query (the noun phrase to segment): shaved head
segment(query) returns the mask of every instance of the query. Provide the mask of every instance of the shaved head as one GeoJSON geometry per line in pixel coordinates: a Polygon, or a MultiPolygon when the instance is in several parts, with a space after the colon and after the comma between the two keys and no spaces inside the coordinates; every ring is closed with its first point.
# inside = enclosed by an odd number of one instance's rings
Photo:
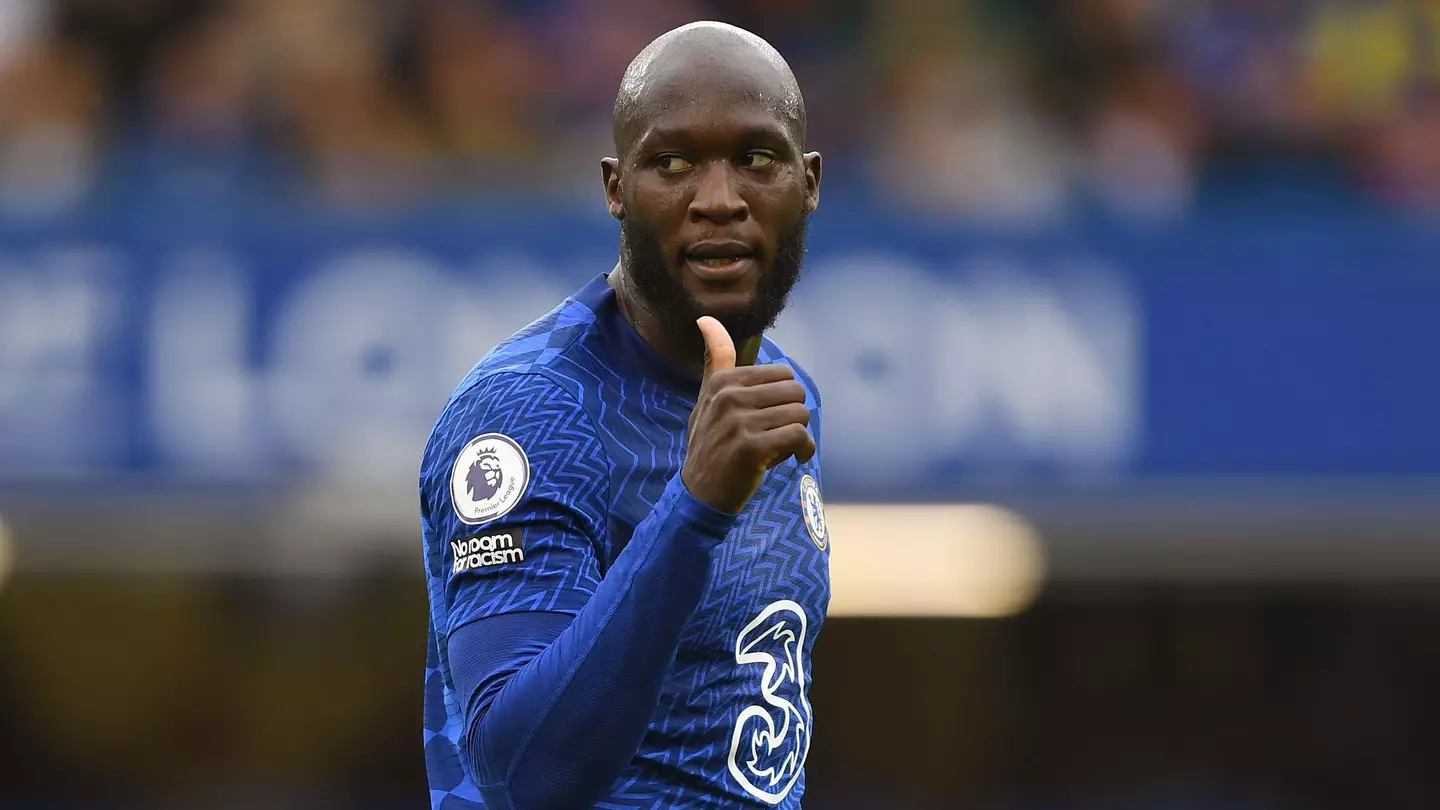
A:
{"type": "Polygon", "coordinates": [[[737,342],[759,336],[775,322],[800,274],[808,218],[818,204],[821,155],[804,151],[805,107],[796,78],[777,50],[754,34],[727,24],[700,21],[671,30],[650,43],[630,64],[623,77],[614,109],[613,130],[617,155],[600,161],[608,211],[620,222],[620,274],[613,279],[631,321],[660,352],[697,368],[705,350],[695,321],[701,314],[716,317],[737,342]]]}
{"type": "Polygon", "coordinates": [[[713,82],[728,84],[739,99],[767,107],[787,123],[798,146],[804,146],[806,109],[799,85],[787,62],[772,45],[749,31],[722,22],[695,22],[673,29],[652,41],[630,64],[621,81],[611,120],[616,151],[623,161],[653,114],[685,104],[695,76],[702,73],[713,82]]]}

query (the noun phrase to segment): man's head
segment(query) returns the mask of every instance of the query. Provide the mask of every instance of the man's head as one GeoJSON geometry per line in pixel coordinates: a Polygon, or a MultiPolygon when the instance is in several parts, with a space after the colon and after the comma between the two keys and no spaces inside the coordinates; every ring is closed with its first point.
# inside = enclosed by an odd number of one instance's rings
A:
{"type": "Polygon", "coordinates": [[[626,70],[616,102],[613,123],[617,156],[602,162],[608,209],[621,223],[621,261],[643,306],[676,337],[695,331],[694,320],[705,313],[719,318],[736,341],[759,334],[775,322],[799,274],[808,216],[818,204],[820,155],[804,152],[805,107],[798,85],[786,62],[768,43],[747,31],[720,23],[700,22],[673,29],[647,46],[626,70]]]}

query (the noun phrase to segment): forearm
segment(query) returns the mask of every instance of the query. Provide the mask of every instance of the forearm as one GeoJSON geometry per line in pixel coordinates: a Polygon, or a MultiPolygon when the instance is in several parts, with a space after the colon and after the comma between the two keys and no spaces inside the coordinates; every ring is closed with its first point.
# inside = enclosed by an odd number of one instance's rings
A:
{"type": "Polygon", "coordinates": [[[634,754],[653,715],[684,629],[709,582],[710,553],[735,520],[692,499],[678,478],[669,485],[653,513],[642,522],[587,604],[545,650],[510,676],[490,701],[479,701],[466,718],[470,731],[469,757],[486,802],[516,810],[587,805],[614,780],[634,754]]]}

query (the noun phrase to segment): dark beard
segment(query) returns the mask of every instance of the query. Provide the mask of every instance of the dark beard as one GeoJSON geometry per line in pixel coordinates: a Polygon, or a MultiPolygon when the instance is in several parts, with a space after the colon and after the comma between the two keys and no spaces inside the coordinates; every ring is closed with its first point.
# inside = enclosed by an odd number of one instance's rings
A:
{"type": "Polygon", "coordinates": [[[660,321],[667,333],[678,336],[696,334],[695,322],[701,315],[711,315],[721,322],[736,343],[761,334],[773,326],[788,302],[789,295],[800,276],[808,226],[808,215],[804,215],[790,232],[781,236],[773,262],[761,278],[753,303],[746,309],[715,312],[704,312],[694,297],[670,271],[658,237],[629,218],[621,220],[621,257],[640,302],[651,315],[660,321]]]}

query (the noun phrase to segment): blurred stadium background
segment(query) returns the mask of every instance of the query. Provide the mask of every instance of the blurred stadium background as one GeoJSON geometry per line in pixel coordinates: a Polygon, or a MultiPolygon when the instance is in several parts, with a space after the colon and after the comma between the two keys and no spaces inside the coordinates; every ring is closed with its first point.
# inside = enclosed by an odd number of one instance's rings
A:
{"type": "Polygon", "coordinates": [[[422,440],[452,384],[483,351],[613,261],[616,228],[603,209],[597,160],[609,152],[608,112],[623,65],[655,34],[691,19],[724,19],[764,34],[790,58],[810,102],[811,142],[827,159],[806,277],[776,334],[822,384],[836,604],[817,648],[812,699],[822,724],[808,762],[813,810],[1248,810],[1440,807],[1440,327],[1440,3],[1392,0],[875,0],[407,0],[0,0],[0,517],[0,808],[422,808],[426,800],[419,721],[425,616],[414,486],[422,440]]]}

